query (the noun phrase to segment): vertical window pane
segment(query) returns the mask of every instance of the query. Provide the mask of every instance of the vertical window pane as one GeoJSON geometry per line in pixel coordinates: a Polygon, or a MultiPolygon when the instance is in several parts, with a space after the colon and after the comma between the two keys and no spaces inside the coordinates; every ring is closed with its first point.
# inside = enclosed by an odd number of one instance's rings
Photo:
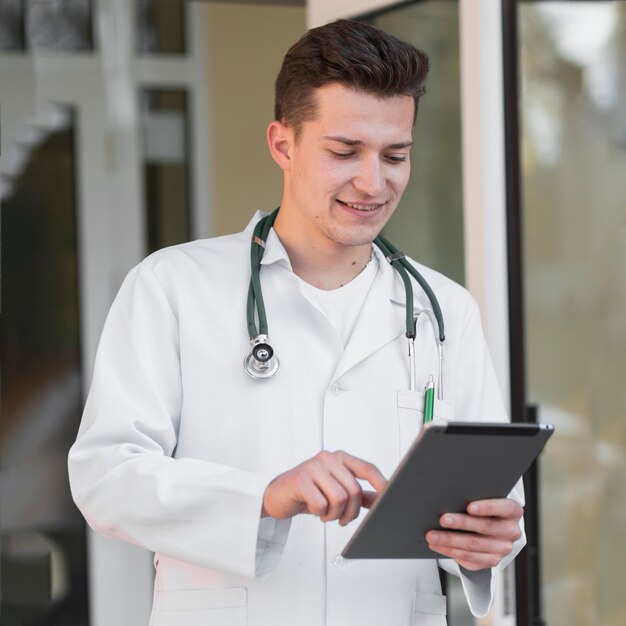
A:
{"type": "Polygon", "coordinates": [[[185,21],[186,9],[185,0],[136,0],[136,44],[137,52],[144,54],[184,54],[186,50],[186,26],[185,21]]]}
{"type": "Polygon", "coordinates": [[[37,146],[24,147],[30,151],[27,165],[13,182],[11,195],[2,200],[1,226],[2,310],[0,327],[2,351],[0,361],[2,376],[1,396],[0,449],[1,612],[3,624],[87,624],[87,609],[85,524],[71,500],[66,467],[68,450],[75,437],[81,413],[81,386],[79,352],[79,313],[76,226],[74,130],[70,115],[67,127],[51,134],[37,146]]]}
{"type": "Polygon", "coordinates": [[[24,24],[23,4],[22,0],[0,0],[0,51],[21,51],[25,49],[24,24]]]}
{"type": "Polygon", "coordinates": [[[27,35],[30,49],[39,50],[62,51],[88,51],[93,49],[92,6],[92,0],[26,0],[27,11],[26,15],[27,35]]]}
{"type": "Polygon", "coordinates": [[[620,2],[536,2],[519,4],[520,30],[523,203],[528,385],[530,401],[539,405],[539,420],[556,424],[556,433],[541,460],[541,540],[546,624],[617,626],[623,624],[626,607],[624,589],[626,497],[626,386],[624,382],[626,355],[626,3],[620,2]]]}
{"type": "Polygon", "coordinates": [[[188,94],[182,90],[143,90],[141,96],[144,161],[144,190],[146,209],[148,252],[189,240],[191,233],[190,217],[191,213],[189,179],[190,173],[188,119],[188,94]]]}
{"type": "Polygon", "coordinates": [[[375,25],[411,43],[429,55],[432,68],[426,82],[427,93],[420,102],[414,136],[415,145],[412,150],[412,176],[400,206],[385,231],[389,239],[408,254],[459,282],[464,283],[461,125],[459,42],[459,11],[457,2],[441,2],[436,0],[421,2],[383,14],[372,21],[375,25]]]}

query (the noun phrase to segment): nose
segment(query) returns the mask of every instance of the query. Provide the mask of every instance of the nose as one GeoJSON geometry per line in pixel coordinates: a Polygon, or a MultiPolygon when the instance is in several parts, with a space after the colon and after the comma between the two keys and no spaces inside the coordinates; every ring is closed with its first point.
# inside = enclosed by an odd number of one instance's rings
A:
{"type": "Polygon", "coordinates": [[[358,171],[353,180],[353,184],[356,189],[366,195],[372,197],[378,196],[385,190],[386,182],[383,167],[384,165],[376,155],[371,157],[362,159],[359,164],[358,171]]]}

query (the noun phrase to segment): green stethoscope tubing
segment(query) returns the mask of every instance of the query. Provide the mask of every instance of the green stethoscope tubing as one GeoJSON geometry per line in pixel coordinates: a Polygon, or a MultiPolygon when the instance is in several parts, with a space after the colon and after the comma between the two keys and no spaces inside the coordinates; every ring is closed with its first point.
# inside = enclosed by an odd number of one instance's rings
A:
{"type": "Polygon", "coordinates": [[[264,303],[260,281],[260,273],[261,261],[263,257],[265,242],[277,216],[278,208],[270,214],[258,221],[253,232],[253,236],[251,248],[251,278],[248,292],[247,305],[247,319],[248,333],[251,339],[256,336],[268,334],[267,318],[264,303]],[[259,321],[259,326],[258,333],[255,321],[255,304],[259,321]]]}
{"type": "MultiPolygon", "coordinates": [[[[260,281],[260,269],[265,247],[265,242],[279,211],[280,206],[270,214],[259,220],[254,228],[250,255],[251,263],[251,277],[248,291],[247,304],[247,324],[249,337],[255,346],[252,353],[256,359],[258,349],[269,351],[262,355],[261,362],[267,362],[274,354],[267,340],[268,330],[267,318],[260,281]],[[255,309],[259,324],[258,330],[255,319],[255,309]]],[[[416,319],[413,309],[413,288],[409,275],[413,276],[424,291],[430,302],[438,327],[439,345],[440,351],[445,337],[443,315],[438,301],[430,286],[421,274],[411,265],[402,252],[380,234],[374,242],[401,277],[405,288],[406,304],[406,336],[410,341],[414,339],[416,334],[416,319]]]]}
{"type": "Polygon", "coordinates": [[[426,294],[433,309],[433,312],[436,319],[439,332],[439,342],[445,341],[445,330],[443,317],[439,303],[435,295],[430,286],[421,274],[409,263],[404,254],[380,234],[374,241],[390,263],[397,270],[403,281],[405,289],[406,299],[406,335],[409,339],[415,337],[415,321],[412,304],[413,302],[413,288],[409,277],[407,271],[411,274],[420,285],[426,294]]]}

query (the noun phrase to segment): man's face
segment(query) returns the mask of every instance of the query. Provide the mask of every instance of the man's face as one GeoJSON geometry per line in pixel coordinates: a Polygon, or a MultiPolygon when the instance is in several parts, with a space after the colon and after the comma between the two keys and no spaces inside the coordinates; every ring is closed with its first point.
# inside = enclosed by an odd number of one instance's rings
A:
{"type": "Polygon", "coordinates": [[[285,196],[282,202],[289,207],[289,222],[317,244],[325,245],[354,246],[368,244],[378,235],[396,208],[410,177],[410,151],[414,113],[414,99],[408,95],[382,99],[332,83],[316,90],[316,118],[303,123],[298,139],[291,137],[289,166],[285,168],[285,196]]]}

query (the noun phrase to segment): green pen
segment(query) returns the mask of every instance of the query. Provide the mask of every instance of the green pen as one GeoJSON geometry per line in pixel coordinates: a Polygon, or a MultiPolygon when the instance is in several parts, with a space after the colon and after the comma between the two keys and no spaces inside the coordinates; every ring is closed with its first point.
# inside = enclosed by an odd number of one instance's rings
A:
{"type": "Polygon", "coordinates": [[[433,376],[430,375],[424,391],[425,396],[424,401],[424,424],[425,424],[433,420],[434,397],[435,389],[433,376]]]}

